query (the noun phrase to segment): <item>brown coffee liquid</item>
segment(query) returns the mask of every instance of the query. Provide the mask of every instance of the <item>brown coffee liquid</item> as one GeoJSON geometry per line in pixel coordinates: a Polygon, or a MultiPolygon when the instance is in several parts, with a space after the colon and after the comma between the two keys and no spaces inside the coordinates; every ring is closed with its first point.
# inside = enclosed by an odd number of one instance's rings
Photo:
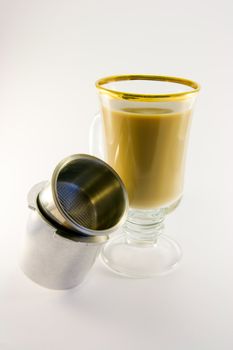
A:
{"type": "Polygon", "coordinates": [[[122,179],[128,192],[129,197],[130,207],[144,209],[149,209],[162,207],[168,205],[178,199],[182,194],[184,174],[185,156],[188,138],[188,134],[191,118],[190,111],[179,113],[175,113],[171,110],[167,109],[149,108],[133,108],[116,111],[104,107],[102,111],[103,115],[106,143],[107,161],[118,173],[122,179]]]}

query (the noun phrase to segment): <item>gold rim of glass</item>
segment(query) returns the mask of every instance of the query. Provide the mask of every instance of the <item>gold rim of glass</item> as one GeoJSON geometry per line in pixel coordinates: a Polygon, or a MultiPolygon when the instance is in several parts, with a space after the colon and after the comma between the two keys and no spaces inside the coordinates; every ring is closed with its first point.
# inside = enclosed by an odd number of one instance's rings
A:
{"type": "Polygon", "coordinates": [[[166,101],[184,99],[196,94],[200,89],[200,85],[193,81],[188,79],[170,76],[148,75],[143,75],[124,75],[110,76],[100,79],[96,82],[96,86],[100,93],[106,94],[114,98],[132,101],[139,101],[144,102],[151,101],[166,101]],[[188,86],[192,88],[192,90],[174,93],[158,94],[141,94],[128,92],[124,92],[116,90],[109,89],[103,85],[105,84],[118,81],[126,81],[129,80],[148,80],[170,82],[188,86]]]}

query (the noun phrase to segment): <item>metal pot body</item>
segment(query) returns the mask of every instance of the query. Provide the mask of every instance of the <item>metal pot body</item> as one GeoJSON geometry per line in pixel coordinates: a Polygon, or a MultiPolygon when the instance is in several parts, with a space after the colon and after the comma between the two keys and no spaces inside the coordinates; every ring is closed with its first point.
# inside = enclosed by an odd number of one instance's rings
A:
{"type": "Polygon", "coordinates": [[[21,254],[20,265],[23,271],[30,279],[44,287],[61,290],[75,287],[81,283],[85,278],[88,272],[91,268],[100,252],[102,245],[108,240],[108,236],[88,237],[81,235],[70,236],[68,231],[64,230],[61,231],[53,225],[42,215],[37,206],[36,199],[41,188],[40,184],[32,189],[29,194],[29,203],[30,211],[21,254]]]}

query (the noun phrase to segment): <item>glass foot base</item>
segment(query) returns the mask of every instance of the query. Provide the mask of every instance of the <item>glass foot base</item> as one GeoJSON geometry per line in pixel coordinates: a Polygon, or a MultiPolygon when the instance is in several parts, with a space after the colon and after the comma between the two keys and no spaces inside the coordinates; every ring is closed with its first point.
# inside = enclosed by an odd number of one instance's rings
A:
{"type": "Polygon", "coordinates": [[[155,244],[146,245],[139,243],[128,243],[125,235],[122,235],[110,240],[103,248],[101,255],[104,263],[114,272],[132,278],[147,278],[168,273],[174,270],[177,266],[182,256],[181,248],[176,242],[165,235],[160,236],[155,244]]]}

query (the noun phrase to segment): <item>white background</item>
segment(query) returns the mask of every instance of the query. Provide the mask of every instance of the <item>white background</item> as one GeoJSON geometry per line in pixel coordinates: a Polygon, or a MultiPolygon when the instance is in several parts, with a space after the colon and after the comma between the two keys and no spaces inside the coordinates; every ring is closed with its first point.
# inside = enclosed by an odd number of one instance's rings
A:
{"type": "Polygon", "coordinates": [[[0,210],[1,216],[0,239],[0,350],[61,350],[65,349],[126,350],[152,349],[167,350],[233,350],[233,265],[232,156],[233,144],[232,85],[233,75],[232,26],[233,6],[231,0],[213,1],[100,0],[39,0],[0,0],[0,170],[0,210]],[[194,114],[187,165],[185,195],[182,205],[167,220],[166,231],[183,246],[184,256],[180,268],[172,274],[152,280],[134,280],[121,278],[111,273],[98,261],[85,284],[78,289],[64,292],[54,292],[38,286],[26,278],[19,269],[17,263],[20,240],[24,233],[28,213],[26,195],[32,185],[49,177],[56,163],[68,154],[88,152],[88,129],[94,114],[98,109],[98,102],[94,85],[95,79],[108,75],[122,73],[143,73],[172,75],[190,78],[201,83],[202,89],[194,114]]]}

